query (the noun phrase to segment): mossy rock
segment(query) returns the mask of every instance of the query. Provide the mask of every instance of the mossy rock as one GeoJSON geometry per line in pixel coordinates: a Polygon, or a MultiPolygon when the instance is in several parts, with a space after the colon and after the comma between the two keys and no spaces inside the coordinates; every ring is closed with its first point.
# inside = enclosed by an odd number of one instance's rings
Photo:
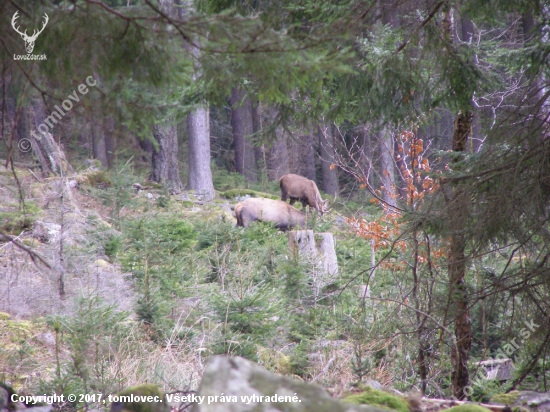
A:
{"type": "Polygon", "coordinates": [[[530,409],[524,407],[518,406],[516,406],[511,409],[512,411],[513,412],[530,412],[530,409]]]}
{"type": "Polygon", "coordinates": [[[363,393],[351,395],[343,399],[343,401],[355,404],[364,404],[402,412],[410,412],[409,405],[405,399],[389,393],[367,387],[363,393]]]}
{"type": "Polygon", "coordinates": [[[464,404],[462,405],[456,406],[451,408],[446,411],[448,412],[491,412],[491,410],[481,406],[473,404],[464,404]]]}
{"type": "Polygon", "coordinates": [[[267,198],[275,200],[279,200],[280,198],[271,194],[257,191],[249,189],[232,189],[224,192],[220,192],[220,196],[231,199],[238,197],[248,196],[255,197],[267,198]]]}
{"type": "Polygon", "coordinates": [[[508,393],[497,394],[493,396],[490,400],[490,404],[494,404],[511,405],[517,400],[519,395],[519,391],[512,391],[508,393]]]}
{"type": "Polygon", "coordinates": [[[170,412],[170,407],[163,393],[156,385],[150,384],[145,384],[129,387],[117,394],[120,397],[126,397],[129,399],[124,399],[112,403],[110,411],[113,412],[120,412],[124,411],[131,412],[170,412]],[[157,397],[163,401],[160,402],[156,402],[138,401],[130,402],[132,394],[134,398],[139,397],[157,397]]]}
{"type": "Polygon", "coordinates": [[[109,172],[102,170],[94,170],[83,174],[77,177],[76,180],[79,183],[83,183],[93,187],[103,188],[111,186],[112,182],[109,172]]]}
{"type": "Polygon", "coordinates": [[[8,313],[2,312],[0,312],[0,320],[7,320],[11,318],[11,317],[8,313]]]}
{"type": "Polygon", "coordinates": [[[11,396],[16,393],[12,387],[0,381],[0,411],[5,411],[3,410],[12,411],[16,410],[16,407],[11,400],[11,396]]]}

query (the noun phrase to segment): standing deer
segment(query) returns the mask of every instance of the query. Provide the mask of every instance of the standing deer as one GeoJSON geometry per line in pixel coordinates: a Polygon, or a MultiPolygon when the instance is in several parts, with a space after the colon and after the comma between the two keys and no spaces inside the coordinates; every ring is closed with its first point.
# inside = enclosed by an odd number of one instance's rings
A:
{"type": "Polygon", "coordinates": [[[282,195],[280,200],[285,201],[290,197],[290,204],[293,205],[296,200],[300,201],[305,209],[306,205],[308,205],[318,211],[320,215],[322,215],[327,212],[327,201],[323,201],[315,182],[299,175],[291,174],[286,174],[280,178],[280,186],[282,195]]]}
{"type": "Polygon", "coordinates": [[[39,34],[43,31],[47,24],[49,20],[48,14],[44,13],[44,22],[42,27],[39,31],[35,29],[32,36],[27,36],[27,29],[25,32],[21,32],[17,26],[16,28],[16,21],[18,17],[18,11],[16,11],[11,21],[13,29],[22,37],[25,42],[26,46],[26,50],[28,54],[32,53],[35,45],[35,42],[39,34]]]}

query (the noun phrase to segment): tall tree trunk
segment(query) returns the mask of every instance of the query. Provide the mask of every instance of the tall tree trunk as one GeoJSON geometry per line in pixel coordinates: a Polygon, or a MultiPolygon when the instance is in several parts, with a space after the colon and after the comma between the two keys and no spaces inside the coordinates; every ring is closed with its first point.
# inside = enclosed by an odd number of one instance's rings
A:
{"type": "Polygon", "coordinates": [[[395,188],[396,195],[401,199],[407,199],[407,185],[404,178],[405,161],[402,156],[398,156],[399,152],[399,144],[398,139],[394,139],[394,147],[393,151],[394,159],[394,166],[395,176],[394,180],[395,188]]]}
{"type": "Polygon", "coordinates": [[[359,156],[359,168],[358,173],[360,177],[363,181],[362,183],[369,186],[371,185],[371,179],[372,159],[374,158],[374,154],[372,137],[369,125],[365,124],[362,128],[360,133],[361,135],[361,144],[359,156]]]}
{"type": "MultiPolygon", "coordinates": [[[[289,173],[289,157],[287,145],[287,137],[284,128],[279,126],[275,131],[275,139],[267,152],[267,171],[269,180],[279,180],[284,175],[289,173]]],[[[273,121],[276,118],[275,109],[272,109],[271,117],[273,121]]]]}
{"type": "MultiPolygon", "coordinates": [[[[538,144],[545,133],[541,131],[547,127],[544,127],[546,115],[539,116],[542,108],[541,104],[545,88],[540,74],[538,75],[528,72],[527,76],[528,84],[525,100],[525,108],[521,111],[526,112],[521,116],[526,128],[532,130],[529,134],[536,138],[531,141],[531,144],[538,144]]],[[[531,47],[531,41],[536,33],[535,29],[537,28],[534,16],[533,5],[528,5],[526,9],[522,14],[522,30],[524,47],[531,47]]]]}
{"type": "Polygon", "coordinates": [[[236,88],[232,88],[230,103],[231,105],[231,121],[235,151],[235,159],[236,171],[244,176],[245,180],[249,182],[256,182],[258,178],[255,152],[250,140],[250,136],[254,133],[252,106],[251,102],[243,90],[236,88]]]}
{"type": "Polygon", "coordinates": [[[94,115],[94,119],[91,126],[92,142],[92,150],[93,158],[99,160],[102,166],[107,169],[108,165],[107,151],[106,147],[105,132],[103,126],[102,118],[102,114],[95,110],[96,114],[94,115]]]}
{"type": "MultiPolygon", "coordinates": [[[[454,322],[456,342],[456,346],[453,350],[451,359],[453,368],[451,378],[453,395],[460,400],[465,398],[464,390],[469,384],[468,362],[472,339],[471,324],[469,313],[469,299],[465,282],[466,268],[466,239],[465,234],[469,197],[465,187],[459,184],[452,189],[447,209],[449,224],[451,231],[451,238],[448,256],[448,265],[450,285],[450,296],[455,315],[454,322]]],[[[452,145],[453,152],[461,153],[465,151],[472,124],[472,112],[461,112],[456,116],[452,145]]]]}
{"type": "MultiPolygon", "coordinates": [[[[197,107],[188,114],[187,119],[189,170],[188,188],[193,190],[205,200],[210,200],[214,198],[215,194],[210,163],[211,159],[210,138],[210,118],[208,106],[206,102],[201,102],[197,107]]],[[[193,67],[194,71],[192,80],[197,81],[201,74],[200,50],[195,44],[187,43],[185,47],[190,54],[194,59],[193,67]]],[[[183,0],[175,0],[179,7],[180,18],[183,20],[186,12],[183,6],[183,0]]],[[[198,38],[194,42],[199,43],[198,38]]]]}
{"type": "Polygon", "coordinates": [[[383,208],[387,211],[390,211],[397,206],[397,194],[395,182],[394,153],[394,141],[393,136],[388,127],[383,126],[379,133],[380,166],[380,176],[382,184],[382,198],[385,204],[383,208]]]}
{"type": "Polygon", "coordinates": [[[105,142],[107,158],[107,163],[109,168],[113,167],[114,156],[116,151],[117,144],[117,140],[115,137],[115,120],[111,117],[106,117],[104,120],[105,142]]]}
{"type": "Polygon", "coordinates": [[[335,156],[335,144],[334,137],[330,123],[318,124],[319,145],[323,179],[323,187],[325,192],[333,196],[338,196],[339,192],[338,175],[337,168],[332,165],[336,165],[335,156]]]}
{"type": "MultiPolygon", "coordinates": [[[[157,147],[153,150],[152,157],[152,167],[150,177],[151,180],[166,185],[172,193],[177,193],[181,191],[183,186],[180,179],[179,173],[178,150],[178,140],[177,127],[175,121],[168,116],[153,127],[153,136],[157,143],[157,147]]],[[[171,18],[178,19],[178,11],[174,6],[174,0],[159,0],[159,7],[162,12],[171,18]]]]}
{"type": "MultiPolygon", "coordinates": [[[[474,153],[478,152],[482,145],[482,141],[480,119],[480,111],[476,109],[472,98],[472,113],[473,113],[470,144],[470,151],[474,153]]],[[[460,17],[460,28],[459,35],[461,41],[465,43],[471,43],[473,38],[475,27],[471,19],[466,15],[462,14],[460,17]]]]}
{"type": "Polygon", "coordinates": [[[32,100],[31,104],[27,110],[28,121],[31,127],[31,139],[32,149],[41,165],[42,171],[45,176],[52,174],[60,176],[66,176],[75,172],[73,168],[66,159],[65,155],[62,149],[54,139],[52,134],[48,130],[45,113],[45,106],[42,100],[37,98],[32,100]]]}
{"type": "MultiPolygon", "coordinates": [[[[262,123],[261,118],[260,107],[259,102],[255,101],[251,104],[252,121],[253,133],[256,137],[261,132],[262,128],[262,123]]],[[[267,166],[265,162],[264,153],[264,146],[254,146],[254,150],[257,168],[258,168],[258,173],[267,171],[267,166]]]]}
{"type": "MultiPolygon", "coordinates": [[[[96,91],[91,92],[92,110],[92,119],[90,123],[90,127],[92,144],[92,157],[100,162],[102,167],[107,168],[109,167],[108,153],[106,138],[107,131],[106,127],[108,123],[102,109],[104,105],[103,101],[105,97],[96,91]]],[[[101,84],[101,78],[98,72],[94,71],[94,78],[99,80],[101,84]]]]}
{"type": "Polygon", "coordinates": [[[298,160],[297,165],[297,173],[311,180],[315,181],[316,176],[315,165],[315,150],[314,139],[312,133],[307,135],[303,135],[298,138],[297,147],[298,160]]]}
{"type": "Polygon", "coordinates": [[[153,126],[153,136],[159,147],[154,149],[152,155],[152,167],[150,179],[166,185],[172,193],[177,193],[181,191],[183,186],[180,179],[178,164],[178,148],[177,129],[176,125],[169,121],[153,126]]]}
{"type": "Polygon", "coordinates": [[[210,200],[214,198],[215,194],[210,165],[210,136],[209,109],[206,107],[199,107],[187,115],[187,127],[189,139],[189,188],[193,190],[205,200],[210,200]]]}
{"type": "MultiPolygon", "coordinates": [[[[451,384],[453,396],[458,399],[462,399],[466,397],[465,389],[469,383],[468,361],[472,338],[471,325],[469,314],[469,297],[465,282],[466,270],[466,227],[469,198],[466,188],[460,183],[456,183],[451,189],[450,195],[447,199],[447,210],[450,233],[450,244],[448,254],[448,265],[450,289],[449,293],[451,307],[454,314],[454,326],[456,345],[452,348],[451,361],[452,365],[451,384]]],[[[452,149],[454,153],[462,153],[467,150],[468,138],[471,132],[473,117],[471,104],[467,110],[461,110],[455,118],[453,130],[452,149]]],[[[447,6],[442,24],[443,33],[450,48],[454,50],[455,32],[453,25],[454,21],[451,8],[447,6]]],[[[451,164],[456,172],[460,167],[458,160],[459,154],[452,157],[451,164]]],[[[461,34],[467,38],[472,35],[467,29],[461,34]]]]}

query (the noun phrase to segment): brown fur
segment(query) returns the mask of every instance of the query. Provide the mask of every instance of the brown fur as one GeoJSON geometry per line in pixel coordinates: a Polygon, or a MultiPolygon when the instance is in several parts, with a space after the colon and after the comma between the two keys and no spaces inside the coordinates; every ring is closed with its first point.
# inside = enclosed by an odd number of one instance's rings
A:
{"type": "Polygon", "coordinates": [[[305,227],[305,215],[285,202],[263,198],[248,198],[242,202],[238,203],[234,209],[237,220],[237,226],[248,227],[251,222],[256,221],[273,222],[278,229],[285,230],[295,226],[305,227]]]}
{"type": "Polygon", "coordinates": [[[317,210],[322,215],[327,212],[326,202],[323,201],[320,195],[319,191],[315,182],[299,175],[291,174],[286,174],[280,178],[280,186],[282,195],[280,200],[285,201],[290,197],[290,204],[293,205],[296,200],[300,201],[304,208],[308,205],[317,210]]]}

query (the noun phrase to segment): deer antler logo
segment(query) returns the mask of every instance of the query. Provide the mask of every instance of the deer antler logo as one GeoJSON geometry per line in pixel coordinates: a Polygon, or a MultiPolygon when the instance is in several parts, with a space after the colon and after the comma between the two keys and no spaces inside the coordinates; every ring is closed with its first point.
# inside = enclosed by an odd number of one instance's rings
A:
{"type": "Polygon", "coordinates": [[[49,20],[48,14],[44,13],[44,22],[42,28],[39,30],[34,30],[33,35],[31,36],[27,35],[27,31],[21,32],[17,26],[16,28],[16,21],[18,17],[18,11],[16,11],[11,21],[13,29],[19,34],[20,34],[23,39],[25,43],[26,50],[28,54],[32,53],[35,45],[35,42],[39,34],[43,31],[47,24],[49,20]]]}

